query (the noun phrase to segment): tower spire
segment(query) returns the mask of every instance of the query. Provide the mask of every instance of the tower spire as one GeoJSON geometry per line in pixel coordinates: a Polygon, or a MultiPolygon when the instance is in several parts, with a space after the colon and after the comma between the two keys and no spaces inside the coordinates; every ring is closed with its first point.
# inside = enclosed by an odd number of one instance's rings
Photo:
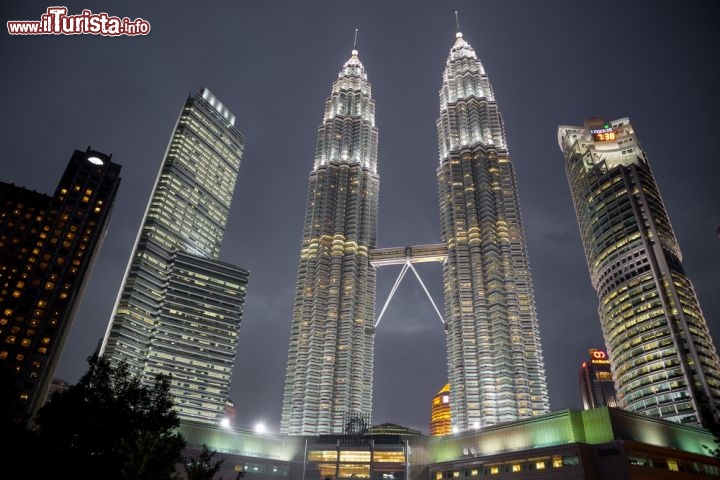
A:
{"type": "Polygon", "coordinates": [[[455,16],[457,33],[460,33],[459,17],[459,13],[456,9],[454,12],[455,16]]]}
{"type": "MultiPolygon", "coordinates": [[[[299,259],[281,419],[281,432],[290,435],[314,435],[344,432],[349,418],[370,418],[372,414],[376,275],[367,255],[376,248],[378,217],[379,176],[377,172],[378,130],[375,126],[375,105],[364,67],[353,50],[334,83],[325,104],[323,120],[318,129],[313,168],[309,175],[303,235],[299,259]],[[318,212],[331,212],[318,221],[318,212]],[[335,341],[326,341],[332,335],[335,341]]],[[[353,47],[358,45],[356,28],[353,47]]]]}
{"type": "Polygon", "coordinates": [[[358,28],[355,28],[354,38],[352,54],[355,55],[359,54],[356,48],[358,32],[358,28]]]}
{"type": "Polygon", "coordinates": [[[440,163],[437,172],[440,195],[441,241],[448,249],[447,262],[443,268],[443,285],[446,313],[445,319],[449,385],[454,395],[450,396],[452,427],[464,431],[547,413],[549,404],[534,295],[523,224],[520,214],[515,172],[507,147],[503,122],[488,77],[470,44],[463,39],[459,27],[459,16],[455,11],[458,31],[447,60],[440,91],[440,115],[437,121],[440,163]],[[484,178],[495,178],[504,188],[488,190],[484,178]],[[521,350],[514,346],[517,340],[522,346],[521,350]],[[492,372],[493,378],[486,376],[484,372],[492,372]],[[474,155],[466,155],[468,148],[474,155]],[[488,194],[476,195],[483,190],[488,194]]]}

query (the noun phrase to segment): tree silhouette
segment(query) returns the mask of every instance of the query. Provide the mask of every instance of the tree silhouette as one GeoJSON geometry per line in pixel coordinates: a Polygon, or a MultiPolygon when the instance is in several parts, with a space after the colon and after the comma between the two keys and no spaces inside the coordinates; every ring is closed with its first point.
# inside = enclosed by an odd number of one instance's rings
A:
{"type": "Polygon", "coordinates": [[[703,428],[710,432],[713,436],[715,445],[714,447],[702,445],[708,452],[711,455],[720,461],[720,420],[718,417],[718,411],[716,407],[704,392],[701,391],[697,393],[698,411],[703,428]]]}
{"type": "Polygon", "coordinates": [[[201,453],[199,454],[198,458],[188,458],[184,464],[185,471],[187,476],[187,480],[213,480],[214,476],[220,469],[225,459],[213,460],[213,456],[218,452],[214,451],[211,452],[206,444],[203,444],[201,453]]]}
{"type": "Polygon", "coordinates": [[[143,386],[138,378],[131,375],[125,362],[113,366],[107,359],[93,355],[88,358],[89,368],[77,384],[53,395],[34,417],[36,447],[35,452],[42,451],[45,462],[28,462],[29,478],[51,478],[66,473],[73,479],[100,478],[107,480],[154,480],[178,478],[175,472],[176,463],[182,462],[181,451],[186,446],[183,436],[175,431],[180,423],[169,392],[169,378],[159,375],[151,387],[143,386]]]}

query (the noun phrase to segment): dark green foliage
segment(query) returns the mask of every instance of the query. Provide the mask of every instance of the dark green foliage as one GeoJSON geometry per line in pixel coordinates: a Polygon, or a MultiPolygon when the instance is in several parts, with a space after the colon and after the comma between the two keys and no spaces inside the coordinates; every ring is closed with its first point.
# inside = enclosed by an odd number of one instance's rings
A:
{"type": "Polygon", "coordinates": [[[215,475],[219,470],[224,460],[213,460],[212,456],[216,455],[216,451],[211,452],[206,444],[203,444],[202,451],[197,459],[193,458],[187,459],[184,465],[185,471],[187,476],[187,480],[213,480],[215,475]]]}
{"type": "Polygon", "coordinates": [[[720,461],[720,422],[717,409],[704,392],[697,393],[698,409],[703,427],[713,435],[715,446],[713,447],[706,445],[702,445],[708,453],[720,461]]]}
{"type": "Polygon", "coordinates": [[[169,393],[168,377],[158,376],[152,387],[143,387],[137,378],[133,377],[124,363],[114,366],[107,360],[93,355],[88,360],[90,368],[77,384],[65,391],[54,395],[38,412],[35,419],[36,435],[34,462],[28,462],[28,468],[36,474],[28,478],[49,478],[68,475],[73,479],[100,478],[107,480],[155,480],[176,478],[174,465],[182,460],[181,452],[185,445],[183,437],[174,431],[180,424],[169,393]]]}

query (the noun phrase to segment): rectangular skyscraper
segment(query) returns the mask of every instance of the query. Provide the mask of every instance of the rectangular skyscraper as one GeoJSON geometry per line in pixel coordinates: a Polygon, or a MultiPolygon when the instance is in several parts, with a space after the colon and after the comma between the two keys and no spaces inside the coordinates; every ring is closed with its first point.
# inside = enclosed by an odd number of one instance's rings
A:
{"type": "Polygon", "coordinates": [[[441,237],[448,250],[448,257],[443,267],[447,332],[447,357],[453,431],[460,431],[478,428],[545,413],[550,410],[537,315],[514,169],[509,153],[502,120],[489,79],[474,50],[458,32],[446,63],[440,95],[440,114],[437,124],[440,163],[437,171],[441,219],[441,237]]]}
{"type": "Polygon", "coordinates": [[[342,433],[347,419],[358,413],[358,418],[369,418],[372,412],[375,287],[375,270],[369,262],[369,252],[376,244],[379,186],[377,167],[378,130],[375,126],[375,107],[364,67],[353,49],[351,57],[344,65],[326,103],[323,123],[319,126],[314,166],[310,175],[289,348],[281,424],[281,432],[293,435],[333,433],[342,433]]]}
{"type": "Polygon", "coordinates": [[[589,357],[587,361],[582,362],[579,372],[579,385],[584,409],[589,409],[598,408],[604,406],[617,407],[616,393],[611,368],[610,362],[605,351],[598,349],[589,349],[589,357]]]}
{"type": "Polygon", "coordinates": [[[628,118],[607,122],[599,118],[590,118],[581,126],[559,126],[558,143],[564,154],[566,172],[579,226],[592,284],[598,296],[601,325],[610,358],[620,406],[625,409],[681,423],[700,424],[706,422],[705,413],[716,415],[720,399],[720,362],[691,282],[683,269],[680,249],[645,153],[628,118]]]}
{"type": "Polygon", "coordinates": [[[42,406],[49,388],[96,255],[104,238],[111,210],[120,181],[120,166],[110,161],[111,156],[89,149],[84,152],[75,150],[52,197],[10,184],[0,183],[0,397],[0,412],[13,421],[25,422],[42,406]]]}
{"type": "Polygon", "coordinates": [[[171,376],[171,393],[180,418],[217,425],[222,417],[229,392],[248,277],[248,271],[218,260],[244,147],[244,137],[234,125],[235,117],[209,90],[204,89],[187,99],[174,130],[140,229],[103,343],[100,354],[115,362],[126,361],[132,373],[140,376],[144,383],[151,384],[158,373],[171,376]]]}

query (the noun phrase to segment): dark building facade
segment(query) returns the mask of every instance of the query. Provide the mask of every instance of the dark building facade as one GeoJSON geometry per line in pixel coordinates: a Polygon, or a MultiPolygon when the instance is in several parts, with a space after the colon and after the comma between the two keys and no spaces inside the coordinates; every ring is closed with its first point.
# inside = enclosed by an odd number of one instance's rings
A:
{"type": "Polygon", "coordinates": [[[89,149],[84,152],[75,150],[53,195],[46,195],[7,183],[0,183],[0,370],[3,400],[2,412],[17,422],[26,422],[45,401],[59,359],[96,254],[104,237],[113,202],[120,182],[120,165],[112,163],[111,156],[89,149]]]}
{"type": "Polygon", "coordinates": [[[579,374],[579,383],[584,409],[591,409],[604,406],[617,407],[616,393],[611,369],[610,362],[605,351],[598,349],[589,349],[589,359],[581,363],[579,374]]]}

